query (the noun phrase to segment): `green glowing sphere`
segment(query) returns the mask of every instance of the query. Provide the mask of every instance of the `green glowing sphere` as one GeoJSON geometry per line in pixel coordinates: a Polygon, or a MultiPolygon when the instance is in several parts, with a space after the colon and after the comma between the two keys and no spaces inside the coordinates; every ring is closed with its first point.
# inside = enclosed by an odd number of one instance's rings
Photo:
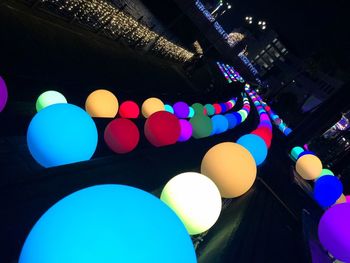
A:
{"type": "Polygon", "coordinates": [[[201,174],[193,172],[186,172],[173,177],[165,186],[161,194],[161,200],[167,204],[178,216],[185,226],[190,235],[194,235],[202,233],[206,231],[215,224],[220,214],[222,205],[220,193],[217,187],[213,181],[207,177],[201,174]]]}
{"type": "Polygon", "coordinates": [[[60,93],[56,91],[51,90],[43,93],[39,96],[36,102],[36,108],[37,112],[51,105],[56,104],[63,103],[67,103],[67,101],[65,97],[60,93]]]}

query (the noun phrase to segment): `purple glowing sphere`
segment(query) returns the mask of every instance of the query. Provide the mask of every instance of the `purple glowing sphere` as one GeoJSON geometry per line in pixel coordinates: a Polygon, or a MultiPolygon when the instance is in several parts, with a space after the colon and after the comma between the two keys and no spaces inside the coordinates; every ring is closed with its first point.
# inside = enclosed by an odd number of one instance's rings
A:
{"type": "Polygon", "coordinates": [[[318,228],[318,233],[319,239],[324,248],[330,252],[336,259],[346,262],[350,262],[350,203],[341,203],[333,206],[326,211],[323,215],[319,223],[318,228]]]}
{"type": "Polygon", "coordinates": [[[187,118],[189,116],[190,110],[188,104],[184,102],[178,102],[173,105],[174,113],[178,118],[187,118]]]}
{"type": "Polygon", "coordinates": [[[189,121],[181,119],[180,121],[179,119],[180,127],[180,135],[178,139],[179,142],[183,142],[186,141],[191,138],[193,131],[193,129],[191,123],[189,121]]]}
{"type": "Polygon", "coordinates": [[[0,75],[0,111],[1,113],[4,108],[7,102],[8,97],[8,93],[7,89],[6,84],[2,77],[0,75]]]}

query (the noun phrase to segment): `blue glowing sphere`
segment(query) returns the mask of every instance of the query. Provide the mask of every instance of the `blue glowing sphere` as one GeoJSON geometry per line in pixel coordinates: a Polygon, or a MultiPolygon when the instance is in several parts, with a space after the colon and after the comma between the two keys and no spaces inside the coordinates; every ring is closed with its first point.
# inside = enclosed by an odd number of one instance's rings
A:
{"type": "Polygon", "coordinates": [[[303,156],[308,154],[315,155],[315,153],[311,151],[305,150],[300,153],[298,155],[297,159],[298,159],[303,156]]]}
{"type": "Polygon", "coordinates": [[[217,115],[216,115],[211,118],[212,122],[212,130],[211,135],[223,133],[223,132],[227,131],[229,124],[227,118],[224,116],[219,114],[217,115]]]}
{"type": "Polygon", "coordinates": [[[343,191],[343,187],[342,184],[338,178],[334,176],[330,175],[326,175],[321,177],[315,182],[313,196],[314,194],[314,199],[324,208],[328,207],[334,204],[338,199],[341,195],[343,191]]]}
{"type": "Polygon", "coordinates": [[[293,131],[289,128],[287,128],[284,130],[284,134],[287,136],[293,131]]]}
{"type": "Polygon", "coordinates": [[[259,164],[263,163],[267,156],[267,152],[268,152],[267,146],[263,139],[261,137],[254,134],[247,134],[237,139],[237,144],[239,144],[246,148],[249,151],[253,157],[256,163],[256,165],[261,165],[259,164]]]}
{"type": "Polygon", "coordinates": [[[173,114],[174,114],[174,110],[172,106],[167,104],[164,105],[165,111],[172,113],[173,114]]]}
{"type": "Polygon", "coordinates": [[[220,106],[222,110],[221,113],[223,113],[227,111],[228,110],[226,104],[224,103],[219,103],[220,106]]]}
{"type": "Polygon", "coordinates": [[[159,199],[148,193],[133,187],[121,185],[98,185],[75,192],[62,199],[50,208],[36,223],[29,234],[23,246],[18,263],[55,263],[72,262],[77,263],[118,262],[129,263],[144,262],[161,263],[165,262],[174,263],[182,262],[187,263],[197,262],[192,242],[183,224],[173,211],[159,199]]]}
{"type": "Polygon", "coordinates": [[[237,112],[235,112],[231,113],[235,116],[237,123],[237,125],[241,123],[242,123],[242,116],[237,112]]]}
{"type": "Polygon", "coordinates": [[[224,115],[228,121],[228,129],[230,129],[234,128],[237,124],[237,119],[233,113],[228,113],[224,115]]]}
{"type": "Polygon", "coordinates": [[[98,140],[98,135],[95,123],[85,110],[71,104],[54,104],[43,109],[36,114],[31,121],[27,133],[27,142],[29,150],[34,159],[41,165],[45,167],[51,167],[89,160],[95,152],[98,140]]]}

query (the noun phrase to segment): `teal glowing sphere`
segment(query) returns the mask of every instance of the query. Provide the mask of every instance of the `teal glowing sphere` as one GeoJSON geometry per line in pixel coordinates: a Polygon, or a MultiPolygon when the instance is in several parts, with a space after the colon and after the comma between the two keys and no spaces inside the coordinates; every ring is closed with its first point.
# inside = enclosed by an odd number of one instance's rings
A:
{"type": "Polygon", "coordinates": [[[196,263],[196,256],[192,242],[183,224],[173,211],[159,199],[148,193],[133,187],[121,185],[98,185],[78,191],[65,197],[55,204],[39,219],[30,232],[24,243],[18,263],[61,263],[68,262],[81,263],[112,262],[135,263],[144,262],[161,263],[165,262],[172,263],[196,263]]]}
{"type": "Polygon", "coordinates": [[[247,134],[237,139],[237,144],[241,145],[249,151],[253,157],[256,163],[256,165],[259,165],[263,163],[267,156],[268,151],[267,146],[263,139],[259,136],[254,134],[247,134]]]}
{"type": "Polygon", "coordinates": [[[87,112],[77,106],[70,104],[54,104],[38,112],[31,121],[27,133],[27,142],[29,150],[34,159],[41,165],[45,167],[51,167],[89,160],[95,152],[98,140],[98,135],[96,126],[94,122],[87,112]]]}
{"type": "Polygon", "coordinates": [[[51,105],[61,103],[67,103],[67,101],[65,97],[60,93],[56,91],[52,90],[51,90],[43,93],[39,96],[36,102],[36,108],[37,112],[51,105]]]}
{"type": "Polygon", "coordinates": [[[167,104],[164,105],[165,111],[172,113],[173,114],[174,114],[174,110],[173,107],[167,104]]]}
{"type": "Polygon", "coordinates": [[[193,117],[195,113],[194,109],[190,106],[189,109],[189,113],[188,118],[192,118],[193,117]]]}
{"type": "Polygon", "coordinates": [[[302,147],[298,146],[294,147],[293,147],[290,153],[291,156],[294,161],[296,161],[298,158],[299,154],[300,154],[305,151],[304,150],[302,147]]]}

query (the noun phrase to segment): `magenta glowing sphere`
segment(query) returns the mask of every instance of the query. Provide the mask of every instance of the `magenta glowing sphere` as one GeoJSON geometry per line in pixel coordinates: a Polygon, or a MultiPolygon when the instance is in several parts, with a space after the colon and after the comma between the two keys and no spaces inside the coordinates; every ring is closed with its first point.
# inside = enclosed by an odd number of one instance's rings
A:
{"type": "Polygon", "coordinates": [[[8,93],[7,89],[6,84],[2,77],[0,75],[0,111],[1,113],[4,108],[7,102],[8,97],[8,93]]]}
{"type": "Polygon", "coordinates": [[[324,248],[332,254],[338,260],[346,262],[350,262],[350,203],[342,203],[333,206],[326,210],[321,219],[318,226],[318,233],[319,239],[324,248]]]}
{"type": "Polygon", "coordinates": [[[260,115],[260,121],[269,121],[270,123],[270,119],[268,115],[264,113],[260,115]]]}
{"type": "Polygon", "coordinates": [[[184,102],[178,102],[173,105],[174,113],[178,118],[187,118],[189,116],[190,110],[188,104],[184,102]]]}
{"type": "Polygon", "coordinates": [[[180,135],[178,139],[179,142],[184,142],[190,139],[192,135],[193,131],[193,129],[191,123],[189,121],[181,119],[180,121],[179,119],[180,127],[180,135]]]}

